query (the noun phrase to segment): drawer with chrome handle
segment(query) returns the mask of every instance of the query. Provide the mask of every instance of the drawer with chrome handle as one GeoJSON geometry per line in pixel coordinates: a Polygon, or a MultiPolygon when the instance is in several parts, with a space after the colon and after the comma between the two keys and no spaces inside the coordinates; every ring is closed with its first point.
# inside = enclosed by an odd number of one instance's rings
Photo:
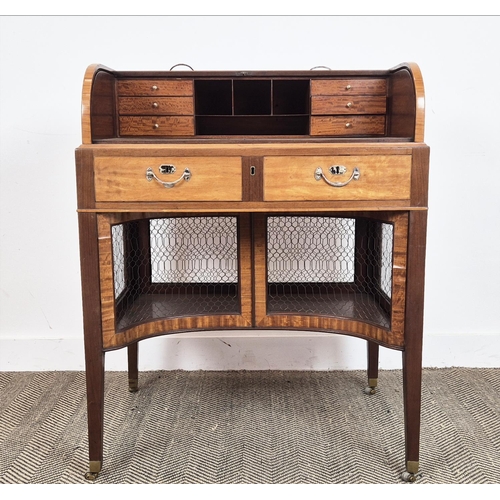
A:
{"type": "Polygon", "coordinates": [[[265,157],[264,162],[264,201],[292,201],[371,200],[410,200],[412,155],[366,155],[368,156],[285,156],[265,157]]]}
{"type": "Polygon", "coordinates": [[[95,194],[97,202],[118,202],[209,201],[242,201],[242,174],[241,157],[127,157],[96,157],[94,163],[95,194]]]}

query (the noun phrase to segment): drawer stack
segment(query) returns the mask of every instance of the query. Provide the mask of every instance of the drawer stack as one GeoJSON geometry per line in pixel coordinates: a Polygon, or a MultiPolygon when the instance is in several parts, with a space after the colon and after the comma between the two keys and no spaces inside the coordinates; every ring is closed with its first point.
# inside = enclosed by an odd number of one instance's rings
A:
{"type": "Polygon", "coordinates": [[[311,135],[318,136],[347,136],[384,135],[385,131],[386,97],[387,90],[386,79],[357,79],[311,80],[311,135]]]}
{"type": "Polygon", "coordinates": [[[118,80],[118,102],[119,128],[121,136],[194,136],[194,112],[193,81],[177,79],[166,80],[138,79],[118,80]]]}

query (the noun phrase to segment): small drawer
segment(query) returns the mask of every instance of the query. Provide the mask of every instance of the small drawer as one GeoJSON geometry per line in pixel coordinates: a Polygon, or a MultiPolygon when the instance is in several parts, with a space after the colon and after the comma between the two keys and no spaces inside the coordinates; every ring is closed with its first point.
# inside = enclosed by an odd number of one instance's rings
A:
{"type": "Polygon", "coordinates": [[[311,114],[316,115],[332,115],[355,114],[386,114],[386,96],[354,96],[351,98],[348,96],[318,96],[312,96],[311,103],[311,114]]]}
{"type": "Polygon", "coordinates": [[[319,79],[317,80],[311,80],[311,95],[386,95],[386,79],[337,79],[323,80],[319,79]]]}
{"type": "Polygon", "coordinates": [[[118,96],[193,96],[193,80],[159,79],[127,79],[127,80],[118,80],[118,96]]]}
{"type": "Polygon", "coordinates": [[[311,201],[352,200],[356,201],[371,200],[410,200],[411,169],[412,155],[375,155],[371,156],[319,156],[265,157],[264,162],[264,201],[311,201]],[[333,186],[327,182],[345,186],[333,186]],[[359,174],[356,180],[355,168],[359,174]],[[319,168],[323,174],[318,173],[319,168]]]}
{"type": "Polygon", "coordinates": [[[315,116],[311,117],[311,121],[310,134],[318,136],[348,136],[371,135],[384,135],[385,131],[385,115],[350,115],[348,116],[315,116]]]}
{"type": "Polygon", "coordinates": [[[194,116],[120,116],[119,120],[121,136],[190,136],[194,135],[194,116]]]}
{"type": "Polygon", "coordinates": [[[118,100],[118,112],[122,115],[194,115],[194,106],[192,97],[120,97],[118,100]]]}
{"type": "Polygon", "coordinates": [[[130,202],[205,201],[242,201],[242,174],[241,157],[96,157],[94,167],[96,202],[130,202]],[[172,187],[166,187],[161,183],[172,183],[172,187]]]}

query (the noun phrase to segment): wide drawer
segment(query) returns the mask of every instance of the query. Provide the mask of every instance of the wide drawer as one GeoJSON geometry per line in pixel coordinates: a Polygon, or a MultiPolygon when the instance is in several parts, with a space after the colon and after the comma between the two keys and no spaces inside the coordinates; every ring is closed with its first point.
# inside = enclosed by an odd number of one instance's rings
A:
{"type": "Polygon", "coordinates": [[[351,97],[347,96],[313,96],[311,99],[311,114],[316,115],[328,115],[351,114],[385,114],[386,110],[386,96],[355,96],[351,97]]]}
{"type": "Polygon", "coordinates": [[[194,115],[193,97],[120,97],[118,100],[118,110],[120,115],[194,115]]]}
{"type": "Polygon", "coordinates": [[[298,156],[266,157],[264,161],[264,201],[317,201],[340,200],[410,200],[411,169],[412,155],[375,155],[373,156],[298,156]],[[328,183],[345,184],[341,187],[332,186],[328,183]],[[356,180],[355,168],[360,175],[356,180]]]}
{"type": "Polygon", "coordinates": [[[194,116],[120,116],[119,120],[121,136],[190,136],[194,135],[194,116]]]}
{"type": "Polygon", "coordinates": [[[118,81],[118,95],[123,96],[188,96],[193,95],[193,80],[180,80],[142,79],[131,79],[129,80],[122,80],[118,81]]]}
{"type": "Polygon", "coordinates": [[[385,95],[387,86],[385,79],[337,79],[323,80],[320,79],[316,80],[311,80],[311,95],[385,95]]]}
{"type": "Polygon", "coordinates": [[[94,163],[95,192],[96,202],[120,202],[191,201],[242,201],[242,180],[241,157],[126,157],[96,157],[94,163]],[[164,187],[162,183],[172,183],[172,187],[164,187]],[[186,168],[189,173],[185,174],[186,168]]]}
{"type": "Polygon", "coordinates": [[[385,134],[385,115],[344,115],[340,116],[315,116],[311,117],[311,135],[338,136],[380,135],[385,134]]]}

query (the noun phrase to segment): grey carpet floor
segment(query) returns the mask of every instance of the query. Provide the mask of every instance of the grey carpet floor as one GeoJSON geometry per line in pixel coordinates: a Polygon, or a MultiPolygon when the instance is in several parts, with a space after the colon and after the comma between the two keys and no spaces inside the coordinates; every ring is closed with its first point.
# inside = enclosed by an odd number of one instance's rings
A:
{"type": "MultiPolygon", "coordinates": [[[[188,483],[221,484],[318,484],[401,483],[400,475],[404,468],[404,445],[401,371],[380,372],[378,393],[372,396],[364,395],[365,373],[359,371],[311,372],[250,371],[242,372],[166,371],[140,373],[140,392],[128,393],[127,376],[124,372],[106,372],[104,465],[95,483],[183,484],[188,483]]],[[[85,388],[85,378],[83,372],[0,372],[0,484],[42,484],[85,483],[84,474],[88,469],[85,388]]],[[[500,484],[500,369],[450,369],[424,369],[420,469],[419,484],[500,484]]]]}

